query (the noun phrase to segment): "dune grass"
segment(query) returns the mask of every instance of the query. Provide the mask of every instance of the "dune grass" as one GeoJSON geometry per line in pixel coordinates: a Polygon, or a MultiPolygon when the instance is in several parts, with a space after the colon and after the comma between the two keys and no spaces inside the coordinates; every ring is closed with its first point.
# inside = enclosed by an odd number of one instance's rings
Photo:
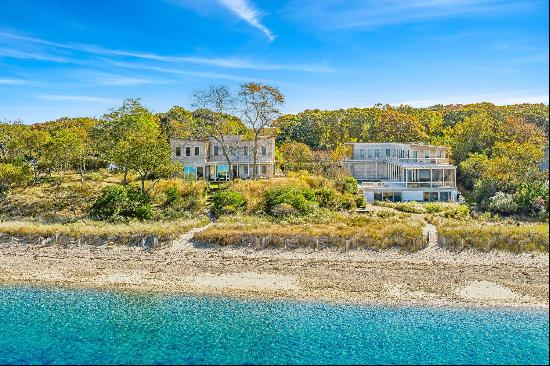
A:
{"type": "Polygon", "coordinates": [[[75,238],[81,236],[96,236],[100,237],[115,236],[152,235],[163,237],[173,237],[187,232],[193,228],[206,225],[209,221],[207,217],[199,215],[197,218],[189,219],[182,219],[170,221],[148,222],[109,223],[87,220],[71,223],[47,223],[24,221],[8,221],[0,222],[0,233],[16,236],[42,236],[63,235],[75,238]]]}
{"type": "Polygon", "coordinates": [[[386,249],[394,247],[410,251],[418,250],[426,246],[423,235],[421,222],[413,220],[406,221],[399,217],[382,219],[376,216],[336,213],[313,217],[297,217],[282,221],[276,221],[267,217],[240,215],[223,217],[213,226],[207,230],[196,234],[194,239],[199,242],[223,245],[236,245],[253,243],[258,238],[267,238],[270,244],[276,246],[283,246],[287,243],[292,243],[301,246],[308,245],[315,241],[319,242],[326,246],[342,247],[347,245],[354,248],[363,247],[374,249],[386,249]]]}
{"type": "Polygon", "coordinates": [[[444,222],[440,222],[437,226],[439,241],[442,246],[455,250],[474,249],[485,251],[489,251],[494,249],[508,251],[513,253],[534,252],[548,252],[549,244],[549,227],[547,223],[531,224],[519,223],[488,223],[478,222],[471,220],[453,221],[447,220],[444,222]]]}

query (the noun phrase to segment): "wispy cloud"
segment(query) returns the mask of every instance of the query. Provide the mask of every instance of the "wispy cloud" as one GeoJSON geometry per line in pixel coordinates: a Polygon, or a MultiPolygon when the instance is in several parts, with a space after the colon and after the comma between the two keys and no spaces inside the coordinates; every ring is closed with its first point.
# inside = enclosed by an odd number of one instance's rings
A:
{"type": "Polygon", "coordinates": [[[259,11],[250,1],[246,0],[218,0],[218,2],[240,18],[247,22],[247,23],[263,32],[267,38],[271,41],[275,40],[275,36],[272,31],[262,24],[260,18],[261,15],[259,11]]]}
{"type": "Polygon", "coordinates": [[[27,80],[20,79],[16,79],[0,78],[0,85],[23,85],[31,83],[27,80]]]}
{"type": "Polygon", "coordinates": [[[120,103],[120,100],[116,99],[107,98],[91,96],[73,95],[46,94],[37,96],[38,99],[54,101],[67,101],[88,102],[92,102],[109,104],[113,104],[120,103]]]}
{"type": "Polygon", "coordinates": [[[527,0],[520,2],[509,0],[410,0],[406,1],[396,0],[385,1],[371,0],[293,0],[285,7],[284,14],[297,21],[307,21],[323,28],[365,28],[419,21],[448,17],[453,17],[465,15],[476,16],[498,15],[504,13],[528,11],[534,9],[544,2],[540,0],[527,0]]]}
{"type": "Polygon", "coordinates": [[[116,58],[132,58],[142,60],[161,62],[167,64],[191,64],[213,66],[222,68],[265,71],[274,70],[281,70],[319,73],[334,72],[333,68],[320,64],[285,64],[256,61],[240,57],[216,57],[165,55],[149,52],[106,48],[98,45],[75,43],[60,43],[34,37],[19,34],[14,32],[0,31],[0,39],[15,41],[9,45],[13,48],[7,49],[4,53],[0,48],[0,57],[4,56],[57,62],[68,63],[85,63],[79,58],[72,58],[68,55],[60,56],[56,49],[68,50],[94,56],[104,56],[116,58]],[[27,44],[42,45],[43,49],[31,52],[15,49],[27,44]]]}

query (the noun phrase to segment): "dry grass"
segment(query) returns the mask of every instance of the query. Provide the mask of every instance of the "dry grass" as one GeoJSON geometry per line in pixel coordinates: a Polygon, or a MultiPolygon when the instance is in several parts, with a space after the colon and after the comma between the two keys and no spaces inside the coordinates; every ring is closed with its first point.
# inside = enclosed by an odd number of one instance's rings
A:
{"type": "Polygon", "coordinates": [[[440,244],[445,247],[456,250],[461,250],[471,248],[487,251],[494,249],[507,251],[515,253],[528,252],[548,252],[549,244],[549,228],[548,223],[544,224],[507,223],[505,222],[498,223],[484,222],[469,220],[455,221],[449,220],[439,220],[437,227],[440,244]]]}
{"type": "Polygon", "coordinates": [[[209,221],[206,217],[200,216],[194,219],[185,219],[163,222],[135,222],[116,224],[85,220],[80,222],[65,224],[52,224],[36,222],[22,221],[10,221],[0,222],[0,233],[16,236],[44,236],[63,235],[75,238],[81,236],[96,236],[100,237],[115,236],[152,235],[163,237],[173,237],[187,232],[194,227],[198,227],[206,225],[209,221]]]}
{"type": "Polygon", "coordinates": [[[418,250],[425,247],[421,223],[413,220],[406,223],[397,218],[385,219],[363,215],[341,214],[334,213],[322,219],[316,220],[310,217],[306,218],[296,218],[282,222],[275,222],[265,217],[237,216],[224,218],[206,231],[196,234],[195,238],[198,242],[211,243],[222,245],[236,245],[255,242],[257,238],[266,238],[270,245],[280,246],[289,245],[305,246],[314,243],[318,245],[343,247],[347,245],[351,248],[358,247],[365,247],[373,249],[387,249],[393,247],[411,251],[418,250]]]}

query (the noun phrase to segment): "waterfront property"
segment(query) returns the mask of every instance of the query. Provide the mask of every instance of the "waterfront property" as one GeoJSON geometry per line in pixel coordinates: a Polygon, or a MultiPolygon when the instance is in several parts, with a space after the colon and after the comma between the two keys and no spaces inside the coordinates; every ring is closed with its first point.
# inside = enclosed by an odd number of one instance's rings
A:
{"type": "MultiPolygon", "coordinates": [[[[228,163],[221,144],[212,137],[206,141],[170,138],[170,142],[173,161],[180,162],[183,166],[184,177],[188,179],[203,179],[213,181],[224,181],[230,178],[228,163]]],[[[253,177],[254,141],[244,140],[237,135],[224,136],[225,145],[230,158],[233,177],[246,179],[253,177]]],[[[270,178],[274,176],[275,162],[275,139],[271,137],[263,137],[258,140],[257,163],[257,176],[261,178],[270,178]]]]}
{"type": "Polygon", "coordinates": [[[367,202],[382,200],[397,201],[456,201],[458,194],[456,183],[456,166],[449,164],[447,147],[436,146],[419,143],[347,143],[346,147],[347,155],[343,161],[344,165],[358,181],[367,202]]]}

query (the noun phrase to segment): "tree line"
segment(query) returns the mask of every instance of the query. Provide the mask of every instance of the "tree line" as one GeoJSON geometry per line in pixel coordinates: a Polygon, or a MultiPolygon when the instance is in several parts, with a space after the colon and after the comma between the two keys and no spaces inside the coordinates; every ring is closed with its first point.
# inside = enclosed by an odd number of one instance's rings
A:
{"type": "Polygon", "coordinates": [[[15,186],[36,182],[54,172],[78,171],[83,181],[88,171],[110,166],[123,173],[122,184],[127,184],[126,174],[133,172],[140,176],[141,188],[145,193],[145,180],[176,175],[182,168],[171,161],[169,138],[214,139],[220,145],[222,154],[231,167],[231,145],[225,136],[236,133],[254,142],[252,152],[255,166],[259,138],[266,135],[275,136],[277,144],[276,155],[279,163],[289,170],[306,169],[314,173],[325,172],[342,158],[344,142],[422,142],[449,147],[452,162],[458,166],[458,180],[461,190],[469,194],[473,201],[484,208],[497,207],[502,211],[531,211],[537,205],[547,206],[548,176],[538,168],[548,142],[548,106],[541,104],[523,104],[498,106],[488,103],[460,105],[438,105],[422,108],[378,104],[369,108],[351,108],[328,111],[308,110],[295,114],[282,115],[280,109],[285,101],[284,95],[274,86],[250,82],[242,85],[236,94],[225,87],[212,87],[195,92],[191,98],[192,111],[176,106],[163,113],[154,113],[136,99],[127,99],[122,106],[99,117],[63,118],[53,121],[28,125],[21,123],[0,123],[0,192],[15,186]],[[518,192],[525,192],[521,198],[518,192]]]}

